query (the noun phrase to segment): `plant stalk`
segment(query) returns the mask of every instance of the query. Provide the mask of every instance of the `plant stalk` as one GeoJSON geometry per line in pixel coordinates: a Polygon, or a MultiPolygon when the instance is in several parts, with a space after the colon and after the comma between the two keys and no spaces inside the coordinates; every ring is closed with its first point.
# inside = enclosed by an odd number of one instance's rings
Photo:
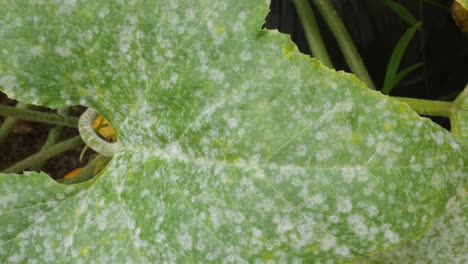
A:
{"type": "Polygon", "coordinates": [[[403,103],[407,104],[415,111],[420,115],[445,117],[449,118],[450,116],[452,104],[451,102],[438,101],[432,100],[417,99],[401,97],[392,97],[403,103]]]}
{"type": "Polygon", "coordinates": [[[45,150],[39,152],[25,159],[6,169],[1,172],[4,173],[20,173],[25,170],[36,165],[36,164],[41,162],[66,151],[74,148],[80,146],[83,142],[80,136],[76,136],[55,145],[45,150]]]}
{"type": "MultiPolygon", "coordinates": [[[[18,120],[18,118],[10,116],[6,117],[0,128],[0,145],[4,143],[4,142],[8,136],[12,128],[14,127],[18,120]]],[[[27,109],[31,106],[29,104],[21,103],[23,102],[18,102],[15,107],[18,109],[27,109]]]]}
{"type": "MultiPolygon", "coordinates": [[[[49,148],[56,144],[59,140],[61,134],[64,128],[64,126],[58,125],[50,129],[46,140],[42,147],[41,146],[41,151],[49,148]]],[[[40,162],[31,167],[32,172],[33,171],[40,171],[46,164],[47,160],[42,161],[44,162],[40,162]]],[[[68,113],[68,107],[63,108],[57,110],[58,114],[63,115],[69,114],[68,113]]]]}
{"type": "Polygon", "coordinates": [[[333,68],[333,65],[329,57],[321,36],[320,30],[317,23],[311,6],[308,0],[293,0],[294,5],[302,24],[309,47],[314,57],[315,57],[324,65],[330,68],[333,68]]]}
{"type": "Polygon", "coordinates": [[[66,116],[63,116],[58,114],[42,112],[34,111],[35,110],[22,109],[1,105],[0,106],[0,115],[9,116],[24,120],[53,124],[62,125],[75,128],[78,126],[78,118],[66,116]]]}
{"type": "Polygon", "coordinates": [[[99,155],[96,157],[91,161],[79,172],[71,178],[69,179],[64,179],[58,182],[60,182],[64,184],[72,184],[84,182],[90,179],[94,176],[95,172],[94,171],[99,164],[105,163],[109,162],[111,158],[103,156],[104,155],[99,155]]]}
{"type": "Polygon", "coordinates": [[[371,89],[375,90],[375,87],[365,66],[354,44],[352,39],[343,22],[337,13],[334,7],[329,0],[313,0],[313,2],[320,12],[325,21],[328,25],[334,36],[342,52],[344,57],[352,72],[371,89]]]}

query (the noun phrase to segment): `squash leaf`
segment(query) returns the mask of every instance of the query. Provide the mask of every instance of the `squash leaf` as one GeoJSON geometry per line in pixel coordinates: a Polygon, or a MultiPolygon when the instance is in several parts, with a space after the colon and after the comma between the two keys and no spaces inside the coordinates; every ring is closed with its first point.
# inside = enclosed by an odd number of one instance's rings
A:
{"type": "Polygon", "coordinates": [[[50,0],[46,1],[2,0],[0,4],[0,85],[9,96],[25,102],[55,107],[77,104],[93,107],[105,117],[116,131],[121,148],[104,170],[91,181],[71,186],[56,184],[45,174],[28,173],[24,175],[0,174],[0,262],[118,263],[123,262],[153,263],[170,262],[180,263],[315,262],[349,262],[421,236],[432,221],[444,212],[446,204],[466,178],[467,147],[448,132],[394,100],[368,89],[353,75],[327,69],[315,60],[301,54],[287,35],[260,29],[268,10],[268,1],[124,1],[50,0]]]}
{"type": "Polygon", "coordinates": [[[461,190],[459,194],[447,203],[447,210],[445,214],[431,224],[430,228],[426,232],[423,237],[400,245],[385,252],[369,256],[358,263],[413,263],[417,264],[430,263],[468,263],[468,245],[466,241],[468,230],[468,198],[466,190],[461,190]]]}

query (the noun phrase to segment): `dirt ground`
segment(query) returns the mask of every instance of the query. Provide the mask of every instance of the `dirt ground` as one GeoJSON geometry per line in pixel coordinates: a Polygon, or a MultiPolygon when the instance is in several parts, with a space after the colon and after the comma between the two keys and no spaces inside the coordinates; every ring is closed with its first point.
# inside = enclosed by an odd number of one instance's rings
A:
{"type": "MultiPolygon", "coordinates": [[[[0,171],[31,155],[35,154],[40,150],[46,139],[49,131],[54,125],[25,121],[18,121],[14,128],[13,128],[4,144],[0,146],[0,171]]],[[[75,149],[65,152],[54,157],[49,160],[42,170],[55,179],[63,178],[68,172],[78,167],[82,167],[87,164],[90,157],[94,152],[88,148],[82,161],[79,161],[79,156],[85,144],[75,149]]],[[[79,134],[77,129],[65,127],[61,136],[61,141],[79,134]]],[[[17,102],[8,98],[4,94],[0,92],[0,104],[10,106],[14,106],[17,102]]],[[[81,106],[74,106],[70,108],[70,115],[78,117],[86,109],[81,106]]],[[[39,111],[52,112],[52,110],[44,107],[35,107],[34,109],[39,111]]],[[[0,115],[0,124],[3,123],[4,117],[0,115]]]]}

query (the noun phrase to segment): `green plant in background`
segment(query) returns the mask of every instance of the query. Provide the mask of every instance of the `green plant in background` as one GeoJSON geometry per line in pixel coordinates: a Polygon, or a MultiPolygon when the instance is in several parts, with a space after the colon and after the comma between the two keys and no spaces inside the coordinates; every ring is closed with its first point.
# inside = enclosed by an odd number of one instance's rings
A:
{"type": "Polygon", "coordinates": [[[416,19],[405,7],[398,3],[392,0],[385,0],[384,3],[403,19],[403,20],[409,24],[410,28],[402,35],[400,39],[397,43],[393,51],[389,61],[387,69],[383,86],[380,91],[384,94],[388,95],[398,82],[410,73],[423,65],[422,62],[411,65],[405,68],[398,72],[399,65],[408,46],[414,35],[421,27],[421,22],[416,19]]]}
{"type": "Polygon", "coordinates": [[[269,7],[265,1],[146,1],[56,1],[0,1],[0,85],[6,94],[24,103],[45,105],[54,108],[80,104],[93,108],[107,118],[118,133],[118,144],[110,146],[113,157],[105,169],[92,180],[72,185],[59,184],[43,173],[0,174],[0,223],[0,252],[2,262],[175,262],[180,263],[203,262],[333,262],[370,261],[387,257],[424,260],[429,245],[443,253],[437,256],[452,262],[463,260],[459,244],[464,224],[458,220],[466,215],[464,188],[467,176],[466,113],[467,96],[463,94],[450,106],[451,119],[458,120],[459,133],[454,136],[429,120],[420,117],[405,104],[369,89],[353,75],[334,71],[300,53],[288,37],[275,31],[259,30],[269,7]]]}

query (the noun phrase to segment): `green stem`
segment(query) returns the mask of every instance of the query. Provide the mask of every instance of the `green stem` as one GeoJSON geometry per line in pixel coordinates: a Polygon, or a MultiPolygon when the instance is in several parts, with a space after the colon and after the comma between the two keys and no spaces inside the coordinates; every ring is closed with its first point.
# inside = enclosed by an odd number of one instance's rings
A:
{"type": "Polygon", "coordinates": [[[79,146],[83,143],[80,136],[76,136],[55,145],[45,150],[39,152],[25,159],[6,169],[1,172],[3,173],[20,173],[25,170],[41,162],[66,151],[75,148],[79,146]]]}
{"type": "MultiPolygon", "coordinates": [[[[51,147],[57,143],[64,128],[64,126],[62,126],[58,125],[49,130],[49,132],[46,140],[42,147],[41,146],[41,151],[47,149],[51,147]]],[[[32,172],[33,171],[40,171],[46,164],[47,160],[42,161],[44,162],[40,162],[31,167],[32,172]]],[[[66,108],[62,108],[57,111],[59,115],[64,115],[68,114],[68,107],[64,107],[66,108]]]]}
{"type": "Polygon", "coordinates": [[[342,52],[344,57],[350,68],[353,73],[371,89],[375,90],[375,87],[365,66],[354,44],[350,35],[338,14],[333,6],[329,0],[313,0],[313,2],[320,12],[325,21],[328,25],[334,36],[342,52]]]}
{"type": "Polygon", "coordinates": [[[319,28],[317,23],[311,6],[308,0],[293,0],[295,7],[302,24],[309,47],[313,55],[324,65],[330,68],[333,68],[333,65],[328,55],[328,53],[323,42],[319,28]]]}
{"type": "MultiPolygon", "coordinates": [[[[4,121],[1,126],[0,129],[0,145],[4,143],[4,142],[8,136],[12,128],[14,127],[18,120],[18,118],[8,116],[4,121]]],[[[15,107],[18,109],[26,109],[30,107],[30,105],[19,102],[18,102],[15,107]]]]}
{"type": "Polygon", "coordinates": [[[111,159],[102,155],[99,155],[96,157],[91,161],[79,172],[71,178],[69,179],[65,179],[58,181],[64,184],[72,184],[84,182],[90,179],[94,176],[94,171],[96,167],[103,163],[108,163],[111,159]]]}
{"type": "Polygon", "coordinates": [[[431,116],[450,117],[451,112],[452,104],[451,102],[438,101],[432,100],[417,99],[400,97],[392,97],[403,103],[407,104],[416,112],[421,115],[431,116]]]}
{"type": "Polygon", "coordinates": [[[78,123],[78,118],[72,117],[64,116],[52,113],[40,112],[32,110],[22,109],[0,105],[0,115],[11,116],[19,119],[37,122],[62,125],[70,127],[76,128],[78,123]]]}

